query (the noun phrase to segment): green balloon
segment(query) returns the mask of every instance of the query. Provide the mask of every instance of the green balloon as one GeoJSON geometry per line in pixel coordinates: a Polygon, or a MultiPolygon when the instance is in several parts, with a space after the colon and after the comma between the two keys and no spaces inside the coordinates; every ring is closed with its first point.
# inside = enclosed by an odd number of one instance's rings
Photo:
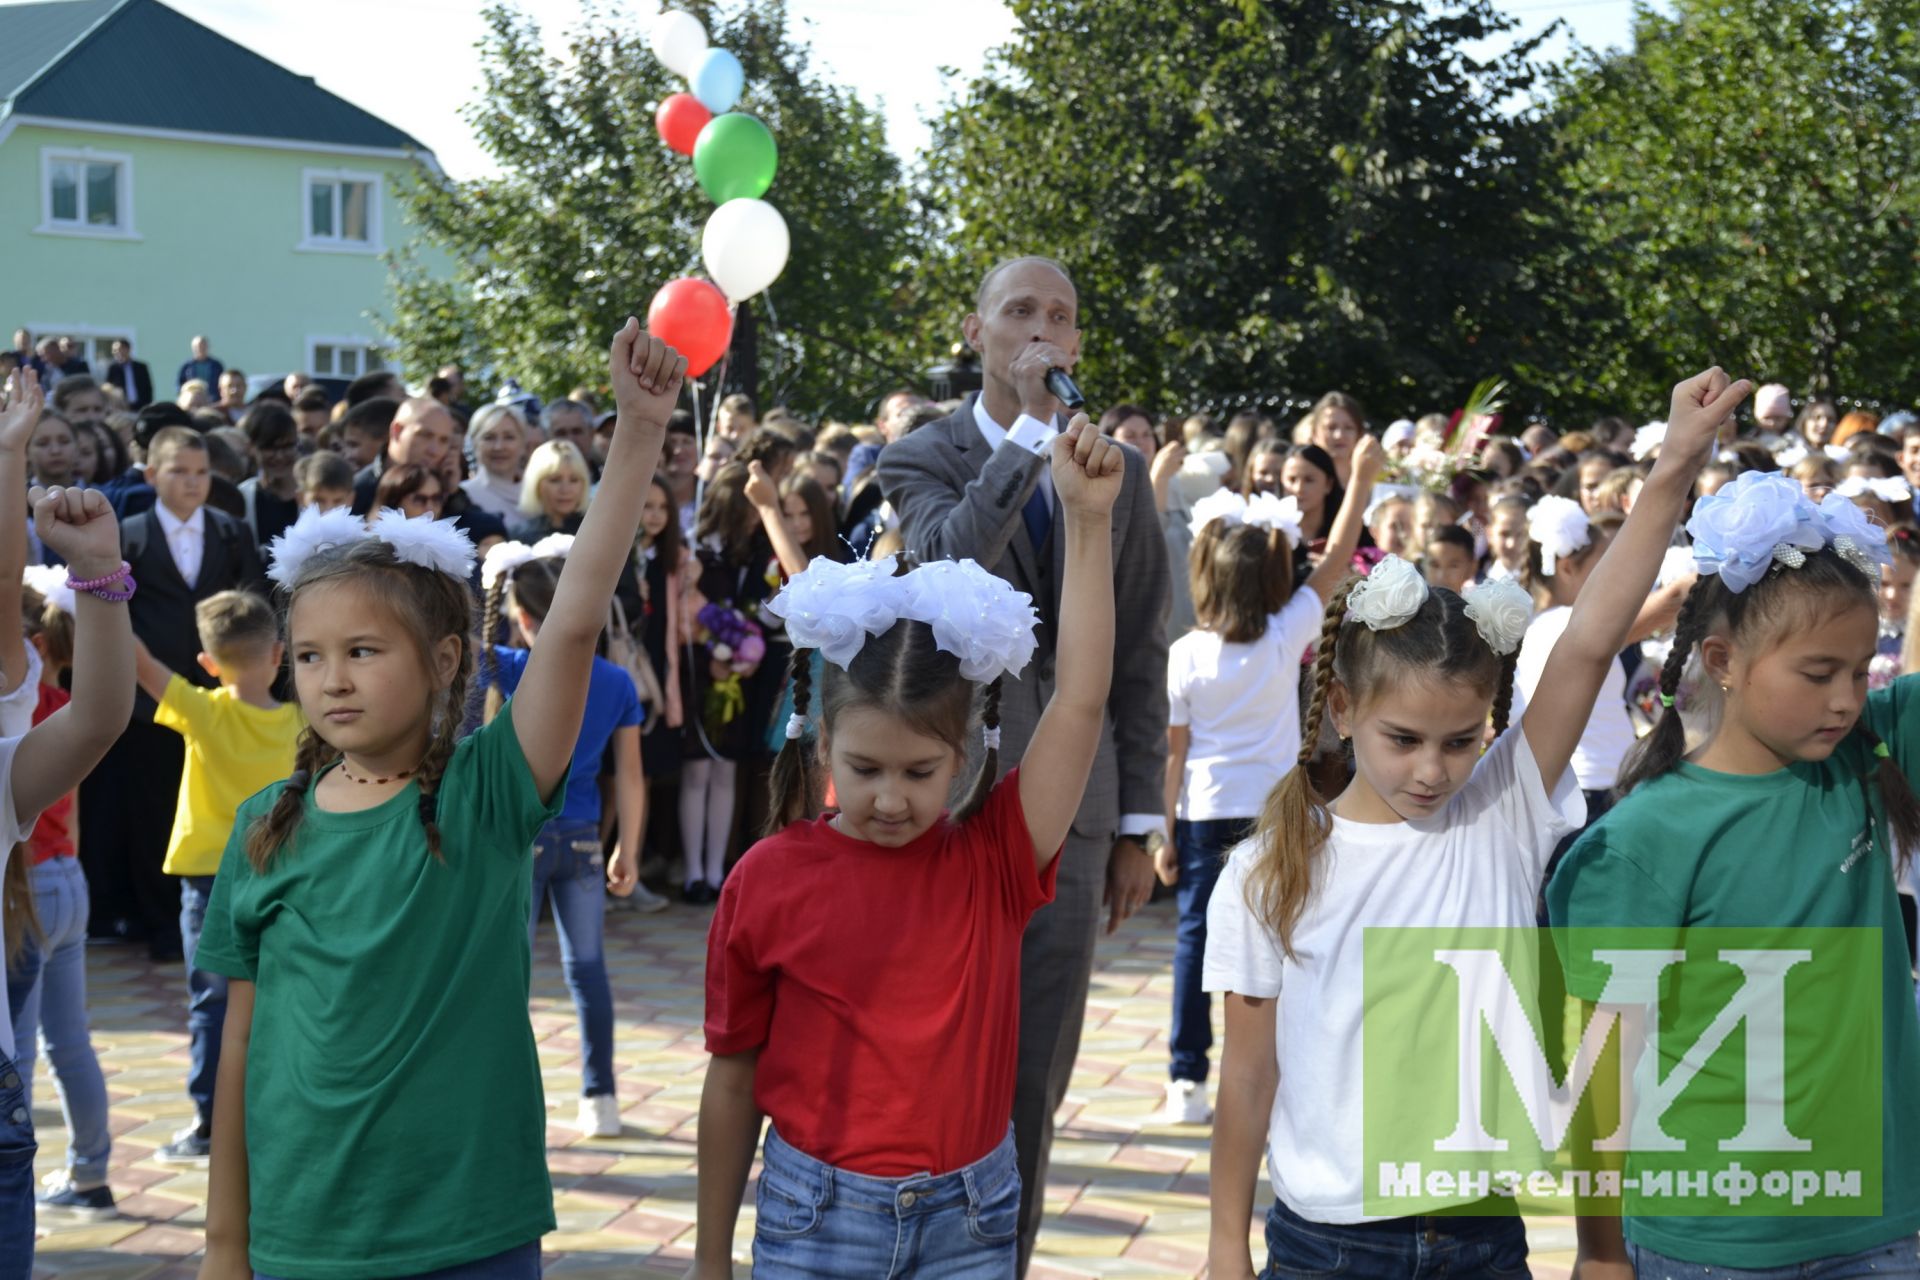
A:
{"type": "Polygon", "coordinates": [[[740,198],[759,198],[769,189],[777,169],[778,150],[770,132],[757,118],[736,112],[716,116],[700,131],[692,155],[696,178],[716,205],[740,198]]]}

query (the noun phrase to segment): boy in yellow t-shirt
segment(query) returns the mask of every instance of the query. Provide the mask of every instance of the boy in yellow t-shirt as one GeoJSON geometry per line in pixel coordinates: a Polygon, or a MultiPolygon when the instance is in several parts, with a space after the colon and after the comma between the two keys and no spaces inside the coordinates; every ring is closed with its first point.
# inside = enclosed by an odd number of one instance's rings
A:
{"type": "Polygon", "coordinates": [[[196,660],[221,686],[205,690],[171,671],[136,640],[138,685],[158,703],[153,723],[182,734],[187,747],[173,826],[163,870],[181,878],[181,929],[188,970],[190,1055],[188,1090],[197,1110],[196,1123],[155,1154],[164,1163],[205,1163],[208,1157],[214,1091],[227,998],[227,979],[194,966],[194,955],[216,874],[241,802],[290,774],[303,721],[297,705],[277,702],[272,693],[283,655],[277,617],[264,598],[244,591],[223,591],[199,603],[195,616],[201,648],[196,660]]]}

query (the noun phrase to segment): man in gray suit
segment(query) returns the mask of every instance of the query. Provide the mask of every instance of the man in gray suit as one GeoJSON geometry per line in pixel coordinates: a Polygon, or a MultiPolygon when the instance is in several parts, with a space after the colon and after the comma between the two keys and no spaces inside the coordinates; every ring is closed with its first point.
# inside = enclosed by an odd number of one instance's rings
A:
{"type": "MultiPolygon", "coordinates": [[[[1144,459],[1128,450],[1126,478],[1113,512],[1114,584],[1118,626],[1107,725],[1075,823],[1059,859],[1056,900],[1032,919],[1023,941],[1020,1043],[1014,1123],[1023,1194],[1019,1258],[1024,1275],[1040,1224],[1055,1112],[1064,1098],[1080,1040],[1093,957],[1103,906],[1109,934],[1149,899],[1153,876],[1146,843],[1163,831],[1167,720],[1165,621],[1170,601],[1169,566],[1144,459]]],[[[1059,263],[1029,256],[1002,263],[984,277],[962,331],[981,360],[985,388],[951,416],[922,427],[884,449],[877,468],[885,496],[899,515],[906,549],[922,559],[972,559],[1031,595],[1041,616],[1039,650],[1020,679],[1005,681],[1002,700],[1003,768],[1019,763],[1053,689],[1065,538],[1052,531],[1057,521],[1046,462],[1047,444],[1064,424],[1063,408],[1044,383],[1049,367],[1072,368],[1079,354],[1076,289],[1059,263]]]]}

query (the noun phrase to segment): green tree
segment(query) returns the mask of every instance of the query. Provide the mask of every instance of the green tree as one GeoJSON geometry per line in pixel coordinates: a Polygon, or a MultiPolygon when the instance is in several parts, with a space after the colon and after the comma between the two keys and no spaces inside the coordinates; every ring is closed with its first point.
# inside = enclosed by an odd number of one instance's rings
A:
{"type": "Polygon", "coordinates": [[[1671,15],[1639,9],[1630,52],[1579,54],[1555,75],[1553,125],[1558,139],[1556,209],[1582,248],[1540,266],[1563,303],[1562,355],[1528,372],[1563,401],[1650,411],[1662,404],[1675,377],[1711,362],[1807,393],[1895,399],[1912,392],[1920,360],[1898,317],[1920,292],[1919,190],[1920,124],[1913,97],[1920,80],[1920,3],[1907,0],[1678,0],[1671,15]]]}
{"type": "Polygon", "coordinates": [[[1557,232],[1550,221],[1524,216],[1544,152],[1544,136],[1523,97],[1534,84],[1536,39],[1480,61],[1470,51],[1511,25],[1485,0],[1432,4],[1411,0],[1011,0],[1020,28],[989,69],[944,114],[930,161],[930,199],[952,230],[945,292],[963,299],[982,268],[1004,255],[1034,251],[1061,257],[1079,285],[1087,334],[1083,386],[1101,402],[1128,398],[1167,408],[1260,403],[1284,407],[1338,386],[1360,394],[1378,415],[1451,404],[1483,375],[1506,372],[1548,323],[1548,302],[1525,267],[1557,232]]]}
{"type": "MultiPolygon", "coordinates": [[[[690,160],[669,150],[654,131],[655,104],[686,86],[653,59],[641,27],[588,5],[562,59],[547,54],[532,18],[508,4],[487,9],[488,32],[481,44],[484,87],[465,113],[500,174],[467,182],[443,178],[417,183],[404,196],[428,249],[394,261],[396,307],[383,324],[393,352],[411,369],[429,368],[458,354],[472,368],[549,396],[604,381],[605,343],[629,314],[643,316],[656,288],[683,274],[701,274],[700,235],[713,204],[696,184],[690,160]]],[[[806,47],[790,38],[783,0],[748,0],[726,15],[698,3],[685,6],[707,23],[712,42],[741,58],[749,87],[738,109],[760,117],[780,145],[780,169],[767,196],[789,223],[793,250],[783,278],[752,305],[763,396],[811,413],[860,413],[874,396],[920,362],[902,281],[912,275],[916,225],[898,162],[886,147],[879,116],[848,91],[826,84],[810,69],[806,47]]],[[[736,325],[736,349],[748,324],[736,325]]]]}

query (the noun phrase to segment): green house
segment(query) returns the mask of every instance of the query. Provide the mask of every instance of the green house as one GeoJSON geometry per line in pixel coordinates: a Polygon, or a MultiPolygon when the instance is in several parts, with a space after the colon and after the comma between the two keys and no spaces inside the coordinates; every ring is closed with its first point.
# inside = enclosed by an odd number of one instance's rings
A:
{"type": "Polygon", "coordinates": [[[97,373],[105,373],[111,340],[126,337],[151,368],[156,398],[171,398],[193,335],[208,335],[215,358],[255,376],[302,370],[317,376],[352,378],[382,363],[369,313],[386,309],[389,293],[383,254],[411,236],[396,189],[436,162],[428,147],[408,134],[155,0],[58,0],[0,7],[0,263],[0,326],[81,338],[97,373]]]}

